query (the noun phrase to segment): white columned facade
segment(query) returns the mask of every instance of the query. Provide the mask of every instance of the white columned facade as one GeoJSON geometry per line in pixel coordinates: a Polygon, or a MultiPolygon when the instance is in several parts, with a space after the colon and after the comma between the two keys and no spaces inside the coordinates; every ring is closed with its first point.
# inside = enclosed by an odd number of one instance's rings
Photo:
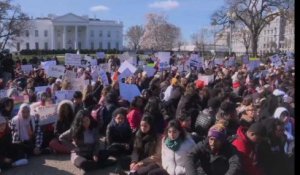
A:
{"type": "Polygon", "coordinates": [[[55,35],[56,37],[55,32],[55,27],[53,24],[52,29],[52,35],[51,39],[52,45],[52,50],[55,50],[55,35]]]}
{"type": "Polygon", "coordinates": [[[66,27],[64,24],[63,29],[63,47],[61,48],[66,49],[66,27]]]}
{"type": "Polygon", "coordinates": [[[76,51],[78,47],[78,27],[79,26],[75,25],[75,36],[74,47],[76,51]]]}
{"type": "Polygon", "coordinates": [[[86,36],[85,41],[86,44],[85,45],[86,49],[89,49],[89,47],[88,43],[89,45],[88,40],[89,42],[88,37],[88,26],[86,26],[86,34],[85,38],[86,36]]]}

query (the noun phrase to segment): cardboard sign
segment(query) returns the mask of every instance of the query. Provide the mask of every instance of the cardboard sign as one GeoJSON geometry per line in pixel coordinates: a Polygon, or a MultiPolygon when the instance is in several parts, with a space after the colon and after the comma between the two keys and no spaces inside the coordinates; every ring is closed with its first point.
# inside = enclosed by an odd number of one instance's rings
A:
{"type": "Polygon", "coordinates": [[[7,90],[0,90],[0,98],[8,97],[7,96],[7,90]]]}
{"type": "Polygon", "coordinates": [[[134,84],[129,84],[121,83],[119,84],[120,90],[120,96],[124,99],[130,102],[135,98],[133,97],[139,96],[141,95],[140,91],[136,85],[134,84]]]}
{"type": "Polygon", "coordinates": [[[124,61],[121,65],[119,69],[118,68],[118,72],[122,73],[124,71],[127,69],[129,69],[131,73],[135,74],[134,73],[136,72],[137,68],[127,61],[124,61]]]}
{"type": "Polygon", "coordinates": [[[35,86],[35,90],[36,94],[38,92],[45,92],[47,88],[51,88],[51,86],[37,86],[36,88],[35,86]]]}
{"type": "Polygon", "coordinates": [[[58,118],[57,114],[56,105],[51,105],[47,106],[42,106],[38,107],[34,110],[36,115],[37,113],[39,116],[39,123],[40,125],[44,125],[54,123],[56,122],[58,118]]]}
{"type": "Polygon", "coordinates": [[[62,76],[64,76],[65,72],[65,67],[60,65],[55,65],[57,66],[52,66],[48,68],[46,72],[49,77],[54,77],[58,78],[62,76]]]}
{"type": "Polygon", "coordinates": [[[62,102],[61,101],[66,99],[68,100],[72,100],[73,96],[75,92],[75,90],[63,90],[59,91],[56,91],[55,94],[55,99],[56,103],[62,102]]]}
{"type": "Polygon", "coordinates": [[[21,65],[21,69],[25,74],[29,74],[33,69],[32,65],[30,64],[26,65],[21,65]]]}
{"type": "Polygon", "coordinates": [[[96,55],[98,59],[104,59],[105,57],[105,53],[103,52],[96,52],[96,55]]]}
{"type": "Polygon", "coordinates": [[[65,56],[65,65],[80,66],[82,66],[81,61],[82,60],[81,55],[75,54],[66,53],[65,56]]]}
{"type": "Polygon", "coordinates": [[[200,80],[204,81],[204,85],[208,85],[209,83],[214,81],[214,75],[213,74],[211,75],[206,75],[198,74],[198,80],[200,80]]]}

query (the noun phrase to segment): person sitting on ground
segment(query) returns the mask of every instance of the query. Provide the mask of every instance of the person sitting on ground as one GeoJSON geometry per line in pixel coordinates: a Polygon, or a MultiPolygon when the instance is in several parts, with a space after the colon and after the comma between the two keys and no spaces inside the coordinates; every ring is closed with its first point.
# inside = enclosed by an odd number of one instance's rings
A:
{"type": "Polygon", "coordinates": [[[26,157],[22,149],[19,145],[15,144],[12,143],[12,139],[11,132],[8,126],[7,121],[4,117],[0,115],[0,167],[3,171],[3,169],[7,169],[15,166],[24,165],[28,163],[28,160],[24,157],[26,157]]]}
{"type": "Polygon", "coordinates": [[[187,134],[183,128],[180,125],[179,121],[175,120],[171,120],[168,124],[167,128],[165,130],[165,135],[162,142],[162,154],[161,152],[162,164],[163,168],[167,171],[169,175],[175,175],[184,174],[186,173],[185,164],[187,157],[187,153],[196,145],[191,136],[187,134]]]}
{"type": "Polygon", "coordinates": [[[91,121],[91,117],[89,111],[85,110],[80,110],[76,115],[70,129],[65,132],[58,137],[60,141],[66,144],[70,144],[71,139],[73,146],[71,153],[71,160],[72,164],[81,169],[85,171],[95,170],[100,167],[104,167],[106,165],[109,155],[107,150],[100,150],[100,143],[99,134],[97,130],[95,125],[91,121]]]}
{"type": "Polygon", "coordinates": [[[144,106],[142,97],[136,96],[131,103],[131,109],[129,111],[127,115],[127,119],[131,128],[134,134],[139,128],[139,126],[143,113],[142,114],[143,109],[143,105],[144,106]]]}
{"type": "Polygon", "coordinates": [[[241,167],[241,162],[238,154],[236,150],[226,139],[226,128],[221,124],[214,124],[209,130],[208,135],[206,140],[197,144],[191,151],[187,156],[187,160],[185,164],[186,174],[187,175],[205,174],[210,175],[236,175],[240,171],[241,167]]]}
{"type": "Polygon", "coordinates": [[[122,107],[121,107],[116,109],[113,113],[113,118],[109,124],[107,128],[106,135],[106,139],[107,145],[111,155],[116,156],[122,155],[123,153],[128,154],[130,153],[131,148],[132,132],[126,118],[127,111],[128,110],[122,107]]]}

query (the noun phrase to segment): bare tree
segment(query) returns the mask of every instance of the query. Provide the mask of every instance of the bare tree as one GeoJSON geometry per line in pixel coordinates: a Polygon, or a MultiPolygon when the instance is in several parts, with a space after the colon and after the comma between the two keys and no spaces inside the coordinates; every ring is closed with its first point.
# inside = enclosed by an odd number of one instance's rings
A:
{"type": "Polygon", "coordinates": [[[174,25],[169,23],[166,18],[166,16],[158,14],[150,13],[151,14],[147,14],[147,23],[145,27],[145,32],[142,38],[142,46],[144,49],[165,50],[171,50],[180,36],[180,29],[174,25]]]}
{"type": "Polygon", "coordinates": [[[228,12],[236,14],[236,20],[244,24],[251,34],[251,41],[252,51],[255,55],[257,53],[258,43],[258,39],[259,35],[264,27],[277,17],[281,15],[285,15],[292,6],[291,0],[226,0],[226,5],[224,6],[213,14],[211,19],[213,24],[223,25],[228,23],[231,20],[228,14],[228,12]]]}
{"type": "Polygon", "coordinates": [[[4,49],[7,44],[13,45],[20,35],[22,35],[27,28],[29,28],[30,24],[29,21],[29,17],[23,12],[22,11],[20,6],[18,5],[13,5],[10,0],[3,0],[5,1],[0,1],[0,37],[1,47],[0,49],[4,49]]]}
{"type": "Polygon", "coordinates": [[[240,42],[244,45],[246,52],[247,55],[249,53],[249,49],[251,45],[251,32],[241,23],[239,23],[235,25],[234,36],[237,40],[238,41],[240,42]]]}
{"type": "Polygon", "coordinates": [[[143,27],[144,26],[136,25],[131,27],[130,27],[128,31],[127,32],[126,37],[128,41],[128,44],[129,48],[134,49],[136,51],[140,49],[142,40],[142,36],[143,36],[145,31],[143,27]]]}

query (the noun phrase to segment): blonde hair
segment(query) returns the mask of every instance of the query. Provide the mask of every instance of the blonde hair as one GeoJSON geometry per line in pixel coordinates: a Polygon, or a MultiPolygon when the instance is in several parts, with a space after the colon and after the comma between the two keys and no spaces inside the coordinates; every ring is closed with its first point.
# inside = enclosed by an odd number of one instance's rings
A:
{"type": "Polygon", "coordinates": [[[88,95],[92,92],[92,85],[88,84],[90,85],[87,85],[84,89],[82,95],[83,93],[83,100],[85,100],[88,95]]]}

